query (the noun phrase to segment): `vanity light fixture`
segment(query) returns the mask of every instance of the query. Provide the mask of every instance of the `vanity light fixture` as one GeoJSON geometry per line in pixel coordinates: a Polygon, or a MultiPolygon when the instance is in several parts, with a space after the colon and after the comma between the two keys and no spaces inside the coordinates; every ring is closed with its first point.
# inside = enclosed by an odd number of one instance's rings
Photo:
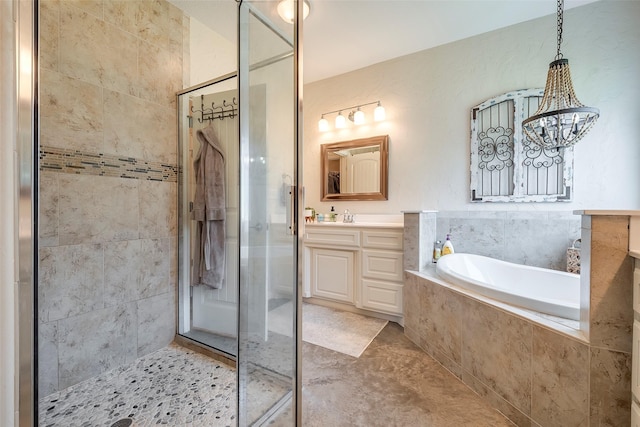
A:
{"type": "Polygon", "coordinates": [[[355,111],[351,111],[351,112],[348,117],[354,124],[359,125],[364,124],[365,120],[365,115],[363,111],[358,107],[359,108],[355,111]]]}
{"type": "Polygon", "coordinates": [[[373,101],[375,102],[366,103],[340,109],[323,113],[318,123],[318,127],[319,131],[324,132],[329,130],[329,123],[325,117],[327,115],[338,113],[335,119],[335,128],[340,129],[346,128],[347,124],[346,119],[342,112],[350,110],[348,117],[350,121],[357,125],[365,124],[366,120],[365,112],[361,110],[361,107],[377,104],[377,106],[374,111],[373,116],[375,121],[384,121],[386,116],[385,110],[380,101],[373,101]]]}
{"type": "Polygon", "coordinates": [[[381,121],[385,120],[386,116],[386,113],[384,108],[381,104],[379,100],[376,109],[375,107],[374,114],[374,120],[377,121],[381,121]]]}
{"type": "Polygon", "coordinates": [[[523,121],[523,131],[532,142],[545,149],[558,149],[573,146],[590,130],[599,117],[599,109],[585,106],[577,99],[571,79],[568,59],[563,58],[561,51],[564,0],[557,0],[557,52],[554,61],[550,63],[544,93],[538,109],[534,115],[523,121]]]}
{"type": "MultiPolygon", "coordinates": [[[[277,11],[280,17],[286,22],[293,25],[295,13],[294,12],[295,3],[294,0],[280,0],[277,6],[277,11]]],[[[303,0],[303,20],[306,19],[310,12],[310,6],[308,0],[303,0]]]]}
{"type": "Polygon", "coordinates": [[[329,124],[328,120],[324,118],[324,115],[322,115],[321,118],[318,123],[318,127],[319,131],[324,132],[329,130],[329,124]]]}

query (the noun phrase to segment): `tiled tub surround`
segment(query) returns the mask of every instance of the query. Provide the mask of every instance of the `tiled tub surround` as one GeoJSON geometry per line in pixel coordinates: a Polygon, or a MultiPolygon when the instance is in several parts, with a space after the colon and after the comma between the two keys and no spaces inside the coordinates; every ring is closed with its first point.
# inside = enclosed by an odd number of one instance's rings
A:
{"type": "Polygon", "coordinates": [[[542,425],[586,426],[588,410],[588,346],[585,342],[554,331],[524,316],[517,315],[461,291],[442,282],[435,274],[407,272],[405,286],[405,335],[441,363],[467,385],[486,398],[518,426],[533,425],[532,420],[542,425]],[[571,408],[569,414],[559,408],[567,406],[571,408]]]}
{"type": "Polygon", "coordinates": [[[447,233],[451,233],[452,241],[457,252],[477,254],[520,264],[566,271],[566,251],[575,239],[580,238],[580,217],[572,212],[552,211],[439,211],[436,215],[437,240],[444,242],[447,233]]]}
{"type": "Polygon", "coordinates": [[[183,58],[188,54],[189,22],[179,9],[165,1],[65,0],[42,0],[40,4],[40,118],[39,253],[39,394],[44,396],[125,364],[168,345],[175,335],[176,231],[176,125],[175,92],[183,87],[183,58]]]}
{"type": "MultiPolygon", "coordinates": [[[[631,332],[633,317],[631,297],[633,266],[628,253],[629,231],[629,216],[583,216],[583,285],[588,282],[590,310],[584,311],[579,330],[567,328],[570,323],[558,324],[545,317],[503,305],[458,289],[437,277],[432,267],[422,268],[423,272],[405,271],[404,299],[405,334],[413,341],[518,425],[607,426],[629,425],[631,403],[631,332]]],[[[433,214],[421,212],[405,222],[405,232],[415,222],[413,230],[419,233],[422,225],[431,230],[433,214]]],[[[405,242],[412,237],[405,235],[405,242]]],[[[412,257],[419,261],[419,254],[412,257]]]]}
{"type": "Polygon", "coordinates": [[[566,251],[581,234],[581,217],[571,212],[549,211],[522,212],[502,211],[405,211],[404,215],[405,233],[404,249],[405,269],[419,271],[431,265],[433,246],[436,239],[444,243],[447,233],[451,233],[451,238],[456,252],[468,253],[486,256],[519,264],[566,271],[566,251]]]}

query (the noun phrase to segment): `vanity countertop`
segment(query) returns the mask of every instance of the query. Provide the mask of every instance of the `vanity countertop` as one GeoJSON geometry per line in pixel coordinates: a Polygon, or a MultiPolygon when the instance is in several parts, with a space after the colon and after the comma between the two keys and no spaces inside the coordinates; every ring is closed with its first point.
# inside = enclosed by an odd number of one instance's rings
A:
{"type": "Polygon", "coordinates": [[[317,227],[321,228],[326,227],[345,227],[349,228],[351,227],[374,228],[403,228],[405,224],[396,222],[360,222],[346,223],[339,221],[334,222],[325,222],[305,223],[305,227],[317,227]]]}
{"type": "Polygon", "coordinates": [[[305,223],[305,226],[316,227],[353,227],[362,228],[366,227],[371,228],[404,228],[404,214],[371,214],[359,213],[353,214],[354,222],[350,223],[342,222],[343,214],[337,213],[337,218],[335,222],[328,221],[305,223]]]}

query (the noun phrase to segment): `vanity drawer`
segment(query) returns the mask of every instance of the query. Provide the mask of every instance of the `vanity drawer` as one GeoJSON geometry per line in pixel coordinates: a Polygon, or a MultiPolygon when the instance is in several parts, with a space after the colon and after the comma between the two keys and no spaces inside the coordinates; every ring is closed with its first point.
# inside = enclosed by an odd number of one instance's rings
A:
{"type": "Polygon", "coordinates": [[[307,228],[304,237],[305,244],[320,244],[334,246],[360,246],[360,231],[356,230],[324,230],[307,228]]]}
{"type": "Polygon", "coordinates": [[[403,257],[402,252],[398,252],[362,249],[362,277],[399,282],[403,282],[403,257]]]}
{"type": "Polygon", "coordinates": [[[365,308],[395,314],[402,314],[403,303],[402,298],[402,291],[403,285],[399,284],[373,280],[363,279],[362,284],[362,307],[365,308]]]}
{"type": "Polygon", "coordinates": [[[363,247],[368,248],[386,249],[395,250],[403,250],[403,231],[387,230],[364,230],[362,233],[363,247]]]}

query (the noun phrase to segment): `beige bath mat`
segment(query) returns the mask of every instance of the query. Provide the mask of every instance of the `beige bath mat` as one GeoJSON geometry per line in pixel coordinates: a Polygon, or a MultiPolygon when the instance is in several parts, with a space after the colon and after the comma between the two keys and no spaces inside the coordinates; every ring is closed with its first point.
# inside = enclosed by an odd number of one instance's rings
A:
{"type": "MultiPolygon", "coordinates": [[[[303,341],[358,358],[388,322],[384,320],[316,305],[303,303],[303,323],[302,330],[303,341]]],[[[271,331],[291,336],[290,320],[292,313],[292,304],[288,303],[269,312],[269,327],[271,331]]]]}

